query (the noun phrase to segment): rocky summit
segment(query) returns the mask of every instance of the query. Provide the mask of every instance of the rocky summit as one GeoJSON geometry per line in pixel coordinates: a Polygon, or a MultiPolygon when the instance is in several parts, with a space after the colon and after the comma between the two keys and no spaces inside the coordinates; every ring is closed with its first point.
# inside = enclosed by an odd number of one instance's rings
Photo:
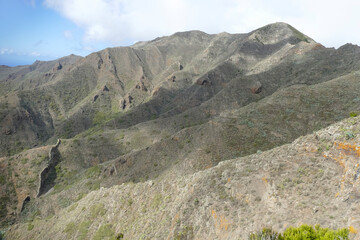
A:
{"type": "Polygon", "coordinates": [[[281,232],[291,226],[306,224],[336,229],[347,228],[351,239],[360,239],[360,109],[360,48],[349,43],[337,49],[325,47],[286,23],[274,23],[245,34],[209,34],[199,31],[182,32],[126,47],[109,48],[83,57],[72,55],[48,62],[37,61],[31,65],[14,67],[0,66],[0,238],[15,239],[248,239],[250,233],[266,228],[281,232]]]}

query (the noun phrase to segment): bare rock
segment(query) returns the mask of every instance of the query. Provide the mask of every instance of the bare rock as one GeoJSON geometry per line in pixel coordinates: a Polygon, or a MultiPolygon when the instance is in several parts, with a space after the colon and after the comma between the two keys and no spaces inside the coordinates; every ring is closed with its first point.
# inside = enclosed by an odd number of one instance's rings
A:
{"type": "Polygon", "coordinates": [[[58,139],[56,144],[50,148],[49,153],[49,158],[48,165],[40,172],[39,177],[39,185],[36,198],[37,197],[39,197],[43,194],[49,191],[55,184],[55,180],[57,176],[56,173],[56,167],[59,163],[61,160],[61,156],[59,151],[58,148],[61,143],[61,139],[58,139]]]}
{"type": "Polygon", "coordinates": [[[63,67],[61,63],[59,61],[53,68],[53,72],[55,72],[61,70],[63,67]]]}
{"type": "Polygon", "coordinates": [[[127,101],[129,104],[132,103],[133,97],[130,95],[128,95],[126,101],[127,99],[127,101]]]}
{"type": "Polygon", "coordinates": [[[120,101],[120,106],[122,110],[123,108],[123,111],[126,107],[126,101],[127,100],[123,99],[120,101]]]}
{"type": "Polygon", "coordinates": [[[108,93],[109,90],[105,84],[104,87],[103,86],[102,91],[107,91],[108,93]]]}
{"type": "Polygon", "coordinates": [[[262,90],[262,85],[259,81],[255,81],[257,82],[252,83],[249,88],[250,88],[251,92],[254,94],[259,94],[262,90]]]}
{"type": "Polygon", "coordinates": [[[174,82],[176,81],[176,76],[172,76],[172,77],[168,79],[169,81],[174,82]]]}
{"type": "Polygon", "coordinates": [[[158,94],[159,94],[160,90],[160,87],[155,87],[152,92],[153,97],[154,96],[158,94]]]}
{"type": "Polygon", "coordinates": [[[23,200],[22,204],[20,212],[21,211],[22,212],[25,208],[25,206],[29,203],[31,199],[30,196],[28,196],[23,200]]]}
{"type": "Polygon", "coordinates": [[[101,57],[98,61],[98,69],[101,69],[101,67],[103,64],[103,60],[101,57]]]}
{"type": "Polygon", "coordinates": [[[133,97],[130,95],[128,95],[124,97],[125,98],[120,101],[120,105],[121,109],[125,110],[128,106],[129,108],[131,103],[132,103],[133,97]]]}
{"type": "Polygon", "coordinates": [[[211,82],[207,79],[199,79],[196,83],[197,85],[206,86],[211,85],[211,82]]]}
{"type": "Polygon", "coordinates": [[[3,134],[7,135],[11,135],[12,134],[12,130],[8,128],[6,128],[5,130],[4,128],[3,134]]]}
{"type": "Polygon", "coordinates": [[[141,91],[145,91],[146,93],[147,89],[143,82],[141,80],[140,83],[138,83],[135,87],[136,89],[140,89],[141,91]]]}

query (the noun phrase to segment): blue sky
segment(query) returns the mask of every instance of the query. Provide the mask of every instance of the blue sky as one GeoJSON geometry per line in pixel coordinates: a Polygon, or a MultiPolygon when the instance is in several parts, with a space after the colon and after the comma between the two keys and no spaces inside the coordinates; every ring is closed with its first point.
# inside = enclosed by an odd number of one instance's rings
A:
{"type": "Polygon", "coordinates": [[[132,45],[135,41],[148,40],[180,31],[193,30],[200,30],[210,33],[228,32],[233,33],[239,33],[248,32],[272,22],[287,22],[296,28],[327,47],[338,47],[346,43],[360,44],[360,16],[358,12],[360,8],[360,1],[350,0],[336,1],[314,0],[209,0],[44,0],[0,0],[0,65],[7,65],[12,66],[32,63],[36,60],[50,60],[71,54],[85,56],[94,51],[98,51],[107,47],[132,45]]]}
{"type": "Polygon", "coordinates": [[[108,45],[105,43],[96,43],[93,47],[91,43],[86,44],[81,40],[84,33],[83,30],[70,20],[65,18],[55,11],[45,6],[42,1],[18,0],[0,0],[0,29],[1,33],[0,42],[0,65],[7,65],[11,66],[18,65],[30,64],[37,60],[50,60],[71,54],[85,55],[108,45]]]}

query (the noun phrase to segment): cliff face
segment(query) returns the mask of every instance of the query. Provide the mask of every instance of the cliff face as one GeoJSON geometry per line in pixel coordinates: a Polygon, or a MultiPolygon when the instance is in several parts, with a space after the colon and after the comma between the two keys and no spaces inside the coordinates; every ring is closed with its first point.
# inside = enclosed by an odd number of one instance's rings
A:
{"type": "MultiPolygon", "coordinates": [[[[15,224],[8,233],[11,238],[20,239],[24,236],[47,239],[54,235],[59,239],[90,239],[100,233],[123,234],[128,239],[146,238],[155,239],[236,239],[262,227],[268,222],[276,229],[280,230],[300,222],[324,224],[328,227],[350,227],[359,228],[350,211],[341,218],[340,210],[353,198],[357,199],[357,169],[351,172],[353,187],[344,183],[340,190],[334,184],[341,178],[350,180],[349,170],[357,158],[358,118],[352,118],[333,125],[334,130],[325,141],[313,134],[287,145],[296,139],[333,124],[360,112],[358,92],[360,81],[360,47],[348,44],[338,49],[328,49],[285,23],[275,23],[246,34],[222,34],[211,35],[198,31],[184,32],[127,47],[109,48],[82,58],[73,55],[49,62],[35,62],[32,66],[0,67],[0,157],[0,172],[1,222],[3,226],[15,224]],[[337,206],[330,218],[328,205],[337,206]],[[52,146],[58,138],[62,140],[60,145],[52,146]],[[341,136],[339,125],[346,129],[341,136]],[[345,154],[351,160],[343,162],[345,154]],[[321,200],[313,200],[319,195],[321,200]]],[[[353,200],[351,210],[356,208],[357,200],[353,200]]],[[[326,136],[329,129],[318,132],[326,136]]]]}

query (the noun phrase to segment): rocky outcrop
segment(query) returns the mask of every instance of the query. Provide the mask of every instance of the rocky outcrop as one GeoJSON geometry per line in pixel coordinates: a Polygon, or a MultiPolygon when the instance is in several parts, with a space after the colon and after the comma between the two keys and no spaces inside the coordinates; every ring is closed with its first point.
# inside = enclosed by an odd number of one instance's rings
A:
{"type": "Polygon", "coordinates": [[[136,89],[140,89],[141,91],[145,91],[146,93],[147,89],[144,83],[142,81],[135,86],[136,89]]]}
{"type": "Polygon", "coordinates": [[[105,84],[104,87],[103,86],[102,91],[107,91],[108,93],[109,90],[107,86],[105,84]]]}
{"type": "Polygon", "coordinates": [[[176,76],[173,76],[167,80],[171,81],[169,82],[175,82],[176,80],[176,76]]]}
{"type": "Polygon", "coordinates": [[[21,213],[25,208],[26,206],[30,201],[31,200],[30,196],[27,196],[23,201],[21,209],[21,213]]]}
{"type": "Polygon", "coordinates": [[[53,68],[53,72],[55,72],[61,70],[63,67],[61,63],[59,61],[53,68]]]}
{"type": "Polygon", "coordinates": [[[12,130],[8,128],[7,128],[3,130],[3,134],[7,135],[11,135],[12,134],[12,130]]]}
{"type": "Polygon", "coordinates": [[[125,99],[122,99],[120,102],[120,108],[124,110],[125,110],[126,106],[126,103],[125,99]]]}
{"type": "Polygon", "coordinates": [[[252,93],[255,94],[259,94],[262,90],[262,84],[258,81],[254,82],[249,86],[249,87],[252,93]]]}
{"type": "Polygon", "coordinates": [[[60,139],[59,138],[56,144],[57,145],[52,146],[49,151],[49,159],[48,166],[47,166],[43,169],[39,175],[39,186],[38,190],[37,195],[36,197],[40,197],[43,194],[50,190],[54,185],[54,181],[56,178],[56,171],[55,167],[59,164],[60,160],[60,152],[58,151],[58,147],[61,143],[60,139]]]}
{"type": "Polygon", "coordinates": [[[132,103],[133,97],[130,95],[128,95],[126,99],[129,104],[132,103]]]}
{"type": "Polygon", "coordinates": [[[211,85],[211,82],[209,80],[205,79],[200,79],[195,83],[198,85],[204,86],[211,85]]]}
{"type": "Polygon", "coordinates": [[[101,69],[101,67],[103,64],[103,60],[101,57],[98,61],[98,69],[101,69]]]}
{"type": "Polygon", "coordinates": [[[124,97],[125,98],[120,101],[120,105],[121,109],[125,110],[128,106],[129,108],[131,103],[132,103],[133,97],[130,95],[128,95],[124,97]]]}

